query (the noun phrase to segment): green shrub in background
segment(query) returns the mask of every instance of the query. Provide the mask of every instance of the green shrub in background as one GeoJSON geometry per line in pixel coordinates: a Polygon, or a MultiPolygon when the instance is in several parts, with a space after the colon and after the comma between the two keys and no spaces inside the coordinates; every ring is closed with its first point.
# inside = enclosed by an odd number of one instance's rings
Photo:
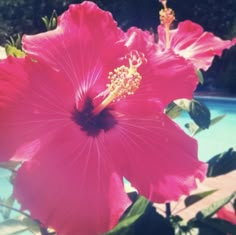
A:
{"type": "MultiPolygon", "coordinates": [[[[5,45],[6,39],[10,36],[14,36],[19,33],[21,34],[25,33],[30,34],[46,30],[41,20],[41,17],[46,16],[50,16],[53,10],[60,14],[67,9],[69,4],[76,3],[81,3],[83,0],[0,0],[0,20],[1,24],[0,29],[0,45],[5,45]]],[[[119,23],[120,27],[126,29],[131,26],[136,25],[142,28],[148,29],[152,27],[156,27],[158,18],[158,11],[157,13],[158,1],[156,0],[147,1],[143,0],[129,1],[122,0],[118,1],[102,0],[94,0],[102,9],[108,10],[113,13],[114,17],[119,23]]]]}
{"type": "Polygon", "coordinates": [[[5,44],[7,39],[11,36],[15,37],[19,34],[23,34],[24,33],[29,34],[33,34],[45,30],[41,17],[46,15],[50,15],[53,9],[57,6],[62,10],[63,6],[65,7],[67,1],[56,0],[52,1],[44,0],[0,0],[0,23],[1,21],[0,30],[0,44],[3,45],[5,44]]]}
{"type": "Polygon", "coordinates": [[[216,84],[218,88],[219,87],[222,87],[226,89],[230,92],[234,94],[236,94],[236,46],[234,46],[230,51],[226,51],[223,55],[222,60],[222,64],[221,69],[218,76],[220,76],[219,77],[216,84]]]}

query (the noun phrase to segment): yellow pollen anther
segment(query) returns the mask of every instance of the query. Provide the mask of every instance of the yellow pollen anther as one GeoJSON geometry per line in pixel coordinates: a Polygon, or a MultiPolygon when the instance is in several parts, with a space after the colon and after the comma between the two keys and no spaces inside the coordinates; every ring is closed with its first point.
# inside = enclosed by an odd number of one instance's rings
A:
{"type": "Polygon", "coordinates": [[[163,9],[159,12],[160,18],[160,23],[165,27],[166,39],[166,48],[169,48],[170,46],[170,27],[173,22],[175,19],[175,15],[174,11],[170,8],[167,8],[167,0],[159,0],[162,4],[164,9],[163,9]]]}
{"type": "Polygon", "coordinates": [[[138,88],[139,88],[142,77],[141,76],[137,70],[142,64],[147,62],[146,58],[145,58],[144,54],[137,51],[132,51],[127,55],[126,54],[125,59],[127,59],[129,63],[129,67],[123,65],[115,69],[114,70],[113,72],[109,72],[108,78],[110,82],[107,86],[107,87],[109,94],[94,110],[94,114],[98,114],[101,111],[108,105],[112,102],[117,101],[128,96],[129,95],[133,95],[138,88]]]}

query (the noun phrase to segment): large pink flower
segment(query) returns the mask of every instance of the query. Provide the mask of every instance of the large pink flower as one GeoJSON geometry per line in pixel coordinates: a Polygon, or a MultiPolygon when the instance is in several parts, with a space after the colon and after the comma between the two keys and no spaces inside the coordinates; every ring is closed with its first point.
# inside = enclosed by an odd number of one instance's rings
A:
{"type": "Polygon", "coordinates": [[[143,81],[144,84],[148,83],[151,88],[149,92],[153,91],[152,97],[158,96],[158,98],[164,106],[164,107],[171,102],[176,99],[184,98],[193,99],[193,91],[195,90],[198,83],[198,78],[192,66],[191,62],[185,60],[185,58],[181,57],[171,50],[165,51],[161,50],[158,46],[154,41],[154,35],[149,32],[145,32],[137,28],[133,27],[128,30],[127,35],[128,38],[126,44],[130,49],[134,49],[143,51],[148,60],[146,66],[141,67],[140,71],[149,78],[143,81]],[[150,77],[152,77],[152,83],[150,83],[150,77]]]}
{"type": "MultiPolygon", "coordinates": [[[[199,25],[193,22],[188,20],[179,23],[177,28],[169,31],[170,33],[170,48],[177,54],[191,61],[196,69],[200,69],[207,70],[212,63],[213,59],[215,55],[221,56],[223,50],[232,47],[236,43],[234,38],[234,41],[227,40],[223,40],[218,37],[214,36],[214,34],[208,32],[204,32],[203,28],[199,25]]],[[[160,25],[158,28],[158,45],[161,50],[166,50],[166,35],[164,26],[160,25]]]]}
{"type": "MultiPolygon", "coordinates": [[[[219,218],[225,220],[231,223],[236,225],[236,211],[233,206],[233,205],[229,203],[229,204],[226,205],[219,210],[216,215],[219,218]]],[[[234,235],[232,234],[226,234],[229,235],[234,235]]]]}
{"type": "Polygon", "coordinates": [[[228,204],[227,205],[221,208],[217,213],[217,217],[223,219],[232,223],[236,225],[236,211],[233,207],[233,205],[229,204],[228,204]]]}
{"type": "Polygon", "coordinates": [[[102,11],[93,2],[85,2],[79,5],[72,5],[59,19],[58,26],[55,30],[33,36],[24,36],[23,45],[27,55],[25,59],[9,58],[0,62],[0,159],[5,161],[11,158],[25,160],[16,175],[14,193],[24,209],[29,209],[33,218],[37,219],[47,226],[56,229],[58,234],[68,235],[83,234],[89,235],[100,234],[114,227],[121,215],[131,203],[123,189],[123,175],[138,189],[138,192],[153,201],[162,202],[178,199],[182,194],[187,194],[196,187],[195,178],[203,180],[207,166],[197,160],[197,142],[188,136],[163,113],[164,106],[173,99],[191,96],[197,82],[192,66],[172,52],[168,54],[160,54],[159,58],[153,55],[156,51],[155,45],[148,41],[144,33],[138,30],[132,31],[131,35],[123,33],[117,26],[110,13],[102,11]],[[177,76],[179,82],[174,81],[177,76]]]}

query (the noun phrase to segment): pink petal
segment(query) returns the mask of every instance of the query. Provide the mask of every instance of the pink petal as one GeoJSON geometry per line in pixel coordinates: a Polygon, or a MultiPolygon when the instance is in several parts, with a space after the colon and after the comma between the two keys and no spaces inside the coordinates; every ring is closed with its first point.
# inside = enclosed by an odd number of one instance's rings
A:
{"type": "Polygon", "coordinates": [[[23,206],[23,209],[29,209],[33,218],[39,220],[44,226],[54,228],[58,234],[64,234],[69,235],[82,234],[91,235],[103,233],[113,228],[124,211],[130,204],[128,197],[124,192],[122,178],[114,171],[114,167],[110,157],[104,150],[106,148],[101,143],[102,139],[90,137],[83,133],[78,126],[71,122],[71,124],[63,128],[54,136],[53,140],[44,145],[31,162],[24,163],[18,172],[15,181],[15,196],[23,206]]]}
{"type": "MultiPolygon", "coordinates": [[[[207,70],[211,65],[215,55],[221,56],[224,49],[228,49],[235,44],[233,41],[227,40],[223,40],[218,37],[214,36],[214,34],[208,32],[204,32],[203,28],[199,25],[190,21],[186,21],[179,23],[178,28],[170,31],[171,35],[170,38],[170,46],[178,55],[182,56],[187,59],[190,60],[196,69],[200,69],[207,70]]],[[[165,45],[165,31],[163,26],[159,26],[158,29],[159,40],[158,43],[160,47],[164,49],[165,45]]]]}
{"type": "Polygon", "coordinates": [[[236,212],[233,207],[234,206],[230,204],[228,205],[227,205],[220,209],[217,213],[217,217],[228,221],[236,225],[236,212]]]}
{"type": "Polygon", "coordinates": [[[14,112],[13,110],[18,107],[19,101],[23,99],[24,95],[28,88],[29,83],[27,74],[24,70],[25,64],[25,59],[17,59],[13,57],[9,57],[6,59],[0,61],[0,157],[1,161],[6,161],[10,159],[16,148],[23,140],[17,138],[13,141],[14,137],[8,136],[7,128],[5,121],[12,117],[14,112]]]}
{"type": "Polygon", "coordinates": [[[7,59],[1,60],[0,61],[0,108],[2,113],[6,108],[10,109],[9,105],[10,106],[14,105],[16,101],[22,97],[28,84],[28,78],[26,73],[24,70],[24,59],[17,59],[13,57],[8,57],[7,59]]]}
{"type": "Polygon", "coordinates": [[[145,101],[145,103],[137,103],[131,107],[133,111],[125,113],[124,108],[117,118],[119,124],[115,128],[115,135],[107,138],[106,145],[120,168],[121,172],[141,194],[155,202],[164,202],[173,200],[177,200],[180,196],[184,194],[188,195],[192,189],[196,188],[196,179],[203,180],[207,169],[206,164],[197,160],[197,142],[193,139],[185,134],[180,128],[165,115],[160,112],[153,112],[158,109],[155,104],[145,101]],[[148,107],[154,111],[148,110],[148,107]]]}
{"type": "MultiPolygon", "coordinates": [[[[52,70],[49,67],[40,65],[40,64],[27,59],[24,65],[20,65],[14,69],[14,66],[8,67],[3,67],[7,70],[1,69],[1,72],[6,74],[6,76],[1,77],[1,81],[12,81],[9,85],[9,90],[5,85],[3,92],[7,93],[5,100],[11,100],[15,99],[12,105],[7,104],[6,108],[1,110],[2,114],[0,117],[0,156],[6,160],[12,157],[16,160],[29,160],[38,150],[40,145],[49,138],[50,139],[54,131],[70,122],[71,122],[71,111],[75,102],[75,97],[71,91],[71,87],[59,73],[52,70]],[[21,90],[26,74],[32,80],[28,82],[27,90],[21,90]],[[19,98],[17,97],[18,93],[22,96],[19,98]],[[65,94],[66,100],[61,96],[65,94]],[[19,72],[24,70],[24,72],[19,72]]],[[[21,60],[15,59],[17,63],[21,60]]]]}
{"type": "Polygon", "coordinates": [[[98,77],[105,79],[104,84],[107,80],[108,72],[116,68],[121,56],[125,56],[126,50],[122,42],[124,36],[122,31],[118,28],[116,23],[109,12],[104,11],[100,9],[92,2],[85,1],[81,4],[74,5],[70,5],[69,9],[60,16],[58,20],[58,25],[56,29],[51,31],[31,36],[24,36],[23,41],[23,47],[26,52],[40,61],[43,61],[57,70],[60,70],[72,84],[75,88],[88,86],[92,88],[98,77]]]}
{"type": "MultiPolygon", "coordinates": [[[[185,203],[186,197],[181,197],[181,199],[176,202],[171,202],[172,211],[172,215],[177,215],[181,217],[184,221],[188,221],[194,217],[200,211],[205,209],[211,205],[211,204],[228,196],[235,192],[236,188],[235,182],[236,174],[236,169],[226,174],[214,177],[208,177],[202,182],[198,184],[198,188],[191,193],[191,195],[197,194],[209,191],[214,191],[213,193],[191,205],[186,207],[185,203]]],[[[165,208],[165,204],[154,204],[160,214],[165,208]]],[[[232,205],[227,204],[226,209],[231,211],[230,215],[233,211],[232,205]]],[[[161,214],[164,216],[166,214],[161,214]]]]}
{"type": "Polygon", "coordinates": [[[185,98],[191,99],[194,91],[198,82],[197,76],[191,63],[188,62],[183,58],[177,55],[172,51],[167,51],[163,52],[159,51],[154,41],[153,37],[148,33],[136,28],[131,28],[127,33],[128,40],[127,43],[128,48],[137,50],[145,54],[148,62],[140,67],[139,71],[142,76],[141,86],[137,93],[145,93],[150,95],[148,96],[157,97],[162,102],[164,106],[176,99],[185,98]]]}

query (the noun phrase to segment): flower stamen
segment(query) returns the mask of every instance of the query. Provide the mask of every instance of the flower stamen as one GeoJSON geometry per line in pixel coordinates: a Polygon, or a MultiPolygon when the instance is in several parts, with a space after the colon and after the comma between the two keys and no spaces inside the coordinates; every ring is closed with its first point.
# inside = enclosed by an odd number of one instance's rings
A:
{"type": "Polygon", "coordinates": [[[112,102],[118,101],[128,96],[129,95],[133,95],[138,88],[139,88],[142,77],[138,71],[137,70],[142,64],[147,62],[147,60],[144,55],[144,54],[134,50],[124,57],[127,59],[129,63],[129,67],[123,65],[115,69],[114,70],[113,72],[109,72],[108,78],[110,82],[107,86],[108,91],[109,95],[94,109],[94,114],[98,114],[99,113],[112,102]]]}
{"type": "Polygon", "coordinates": [[[175,19],[175,15],[174,11],[170,8],[167,7],[167,0],[159,0],[162,4],[164,9],[163,9],[159,12],[160,18],[160,23],[164,26],[165,30],[166,38],[166,48],[170,48],[170,27],[173,22],[175,19]]]}

